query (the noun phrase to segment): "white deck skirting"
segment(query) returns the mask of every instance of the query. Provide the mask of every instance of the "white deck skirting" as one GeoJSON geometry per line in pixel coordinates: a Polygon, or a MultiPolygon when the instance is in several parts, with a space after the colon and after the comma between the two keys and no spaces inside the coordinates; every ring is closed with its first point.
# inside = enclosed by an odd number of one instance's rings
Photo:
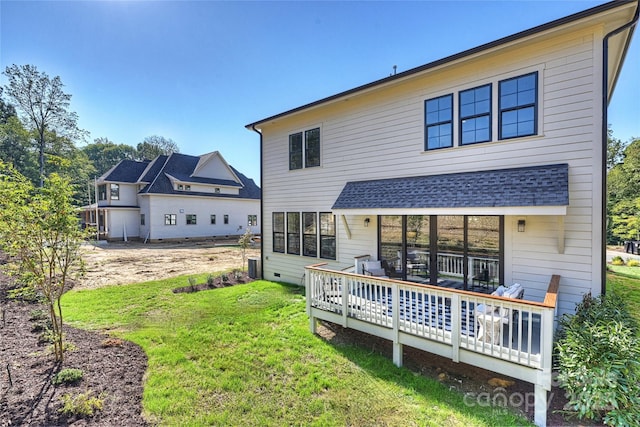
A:
{"type": "Polygon", "coordinates": [[[317,320],[324,320],[390,340],[393,344],[393,361],[398,366],[402,365],[402,346],[406,345],[445,357],[532,383],[535,387],[535,423],[540,426],[546,425],[547,403],[547,391],[551,391],[553,338],[559,276],[552,276],[544,303],[512,299],[464,291],[326,269],[321,264],[306,267],[305,279],[307,303],[311,332],[316,333],[317,320]],[[476,311],[479,304],[485,307],[484,314],[476,311]]]}

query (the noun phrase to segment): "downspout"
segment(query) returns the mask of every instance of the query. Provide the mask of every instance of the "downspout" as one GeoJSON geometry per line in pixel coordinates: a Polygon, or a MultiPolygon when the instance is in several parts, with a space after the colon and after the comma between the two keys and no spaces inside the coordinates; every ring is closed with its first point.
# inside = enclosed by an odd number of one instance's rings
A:
{"type": "MultiPolygon", "coordinates": [[[[263,208],[263,169],[262,167],[263,163],[263,136],[262,132],[257,129],[253,123],[252,128],[254,132],[258,133],[260,142],[260,188],[261,192],[260,203],[260,211],[261,225],[260,223],[261,235],[263,232],[264,227],[263,208]]],[[[261,238],[260,241],[261,256],[260,269],[260,277],[264,279],[264,256],[265,258],[263,247],[264,238],[261,238]]]]}
{"type": "MultiPolygon", "coordinates": [[[[608,46],[609,38],[627,29],[631,28],[631,33],[627,43],[630,43],[632,35],[639,18],[640,0],[638,0],[634,16],[631,21],[605,35],[603,39],[603,57],[602,92],[602,159],[602,216],[601,221],[602,243],[601,266],[601,293],[606,295],[606,269],[607,217],[607,161],[608,129],[608,106],[609,102],[608,89],[608,46]]],[[[626,55],[628,45],[623,51],[622,63],[624,60],[624,55],[626,55]]],[[[615,81],[612,87],[615,87],[615,81]]]]}

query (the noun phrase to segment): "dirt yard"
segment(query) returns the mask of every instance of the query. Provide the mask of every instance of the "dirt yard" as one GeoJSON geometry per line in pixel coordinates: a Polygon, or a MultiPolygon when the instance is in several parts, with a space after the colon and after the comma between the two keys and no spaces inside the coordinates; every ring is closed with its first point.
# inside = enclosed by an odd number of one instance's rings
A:
{"type": "MultiPolygon", "coordinates": [[[[90,289],[108,285],[122,285],[166,278],[176,276],[219,272],[230,269],[242,269],[242,255],[237,246],[237,241],[222,242],[204,241],[198,242],[189,242],[157,243],[125,242],[113,242],[87,245],[83,246],[83,258],[86,264],[86,274],[74,288],[79,289],[90,289]]],[[[251,248],[246,251],[246,258],[260,257],[260,248],[251,248]]],[[[248,269],[245,262],[244,270],[248,269]]]]}

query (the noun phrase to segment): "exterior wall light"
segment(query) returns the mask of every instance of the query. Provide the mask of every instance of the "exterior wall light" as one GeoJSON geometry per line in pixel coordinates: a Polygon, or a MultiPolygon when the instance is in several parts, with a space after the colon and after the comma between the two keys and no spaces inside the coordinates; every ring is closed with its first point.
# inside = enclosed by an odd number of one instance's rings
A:
{"type": "Polygon", "coordinates": [[[517,228],[518,232],[524,232],[525,230],[525,220],[523,219],[519,219],[517,223],[517,228]]]}
{"type": "Polygon", "coordinates": [[[364,219],[364,227],[368,227],[370,222],[370,217],[369,219],[368,217],[364,219]]]}

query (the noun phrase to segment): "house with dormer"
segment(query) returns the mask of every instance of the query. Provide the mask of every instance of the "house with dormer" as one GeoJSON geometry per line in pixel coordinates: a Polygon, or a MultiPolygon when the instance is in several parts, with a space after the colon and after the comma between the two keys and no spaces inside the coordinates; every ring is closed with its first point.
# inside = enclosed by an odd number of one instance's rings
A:
{"type": "Polygon", "coordinates": [[[250,179],[228,164],[220,153],[216,151],[199,156],[194,156],[176,153],[159,156],[151,161],[123,160],[97,179],[96,184],[98,203],[85,208],[85,216],[98,228],[101,238],[109,240],[120,240],[137,239],[149,241],[219,238],[235,237],[244,234],[248,227],[255,234],[260,234],[261,227],[260,212],[261,189],[250,179]]]}
{"type": "Polygon", "coordinates": [[[391,340],[395,364],[402,365],[403,346],[407,345],[534,383],[537,425],[545,425],[547,393],[551,386],[551,365],[554,330],[558,315],[572,312],[587,292],[597,296],[605,290],[605,225],[607,109],[638,19],[638,1],[613,1],[248,124],[246,128],[260,135],[263,197],[262,278],[304,284],[312,332],[321,319],[391,340]]]}

